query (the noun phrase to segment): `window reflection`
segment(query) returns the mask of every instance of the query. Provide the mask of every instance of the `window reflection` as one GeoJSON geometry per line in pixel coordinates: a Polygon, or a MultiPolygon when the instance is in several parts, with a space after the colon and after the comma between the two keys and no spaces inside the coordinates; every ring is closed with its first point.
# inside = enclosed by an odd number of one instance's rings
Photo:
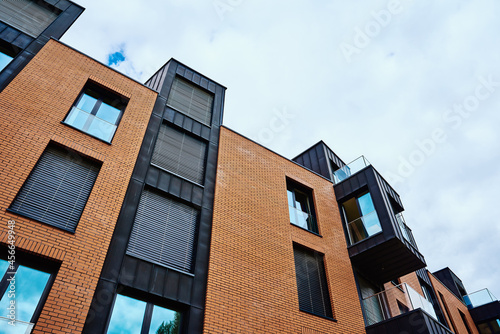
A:
{"type": "Polygon", "coordinates": [[[347,222],[349,235],[351,245],[382,231],[378,216],[375,209],[370,193],[368,192],[360,196],[349,199],[342,204],[344,215],[347,222]]]}
{"type": "Polygon", "coordinates": [[[10,61],[14,58],[10,56],[1,51],[0,52],[0,71],[2,71],[10,62],[10,61]]]}

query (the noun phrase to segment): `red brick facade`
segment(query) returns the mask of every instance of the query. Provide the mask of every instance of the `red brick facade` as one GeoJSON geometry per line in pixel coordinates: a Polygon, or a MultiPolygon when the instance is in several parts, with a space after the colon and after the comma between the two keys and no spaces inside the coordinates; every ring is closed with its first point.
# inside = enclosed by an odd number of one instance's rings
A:
{"type": "Polygon", "coordinates": [[[331,182],[266,149],[226,128],[221,129],[209,270],[204,331],[210,333],[364,333],[364,323],[342,225],[331,182]],[[302,245],[323,254],[334,321],[299,311],[293,248],[294,243],[302,245]],[[312,189],[320,236],[316,235],[291,224],[288,211],[286,178],[312,189]]]}
{"type": "Polygon", "coordinates": [[[10,84],[0,94],[1,131],[3,138],[0,148],[1,163],[0,168],[1,181],[0,198],[0,242],[7,243],[7,220],[15,220],[16,244],[17,249],[58,261],[61,265],[33,333],[77,333],[82,330],[123,199],[156,98],[156,93],[123,75],[54,40],[50,40],[46,45],[10,84]],[[6,211],[50,140],[103,162],[99,174],[74,234],[14,214],[6,211]],[[128,98],[130,98],[111,145],[103,142],[61,123],[89,79],[128,98]]]}

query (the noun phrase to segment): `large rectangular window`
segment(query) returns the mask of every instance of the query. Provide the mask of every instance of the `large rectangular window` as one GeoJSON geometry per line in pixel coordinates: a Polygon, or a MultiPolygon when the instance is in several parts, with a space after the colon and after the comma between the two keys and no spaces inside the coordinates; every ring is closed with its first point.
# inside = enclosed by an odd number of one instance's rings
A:
{"type": "Polygon", "coordinates": [[[122,295],[117,295],[114,304],[110,321],[106,334],[138,333],[136,334],[176,334],[180,333],[181,319],[180,313],[172,310],[126,296],[122,295]]]}
{"type": "MultiPolygon", "coordinates": [[[[38,265],[33,266],[20,261],[16,258],[12,263],[0,258],[0,333],[30,333],[40,314],[45,301],[54,278],[54,271],[48,270],[41,270],[38,265]]],[[[3,252],[5,248],[0,248],[3,252]]]]}
{"type": "Polygon", "coordinates": [[[342,205],[345,221],[347,222],[347,226],[350,242],[352,244],[361,241],[382,231],[378,216],[373,203],[370,193],[367,192],[359,196],[354,197],[344,202],[342,205]]]}
{"type": "Polygon", "coordinates": [[[141,197],[139,204],[127,250],[127,254],[151,262],[184,271],[190,272],[192,268],[194,245],[198,216],[198,210],[169,198],[148,190],[144,190],[141,197]]]}
{"type": "Polygon", "coordinates": [[[0,44],[0,72],[11,62],[15,55],[11,52],[8,48],[4,47],[0,44]]]}
{"type": "Polygon", "coordinates": [[[290,222],[295,225],[318,234],[318,229],[315,215],[314,204],[312,195],[312,191],[289,180],[287,180],[287,193],[289,212],[290,222]]]}
{"type": "Polygon", "coordinates": [[[64,123],[69,125],[103,141],[110,143],[115,133],[127,103],[127,99],[116,94],[108,91],[92,83],[88,83],[85,88],[76,101],[74,105],[66,117],[64,123]]]}
{"type": "Polygon", "coordinates": [[[332,318],[332,311],[329,293],[323,259],[323,255],[317,252],[304,248],[300,246],[294,245],[294,256],[299,305],[299,310],[323,317],[332,318]]]}
{"type": "Polygon", "coordinates": [[[151,163],[198,184],[203,184],[203,180],[204,176],[207,144],[184,133],[166,125],[161,125],[153,153],[151,163]]]}
{"type": "Polygon", "coordinates": [[[0,20],[21,31],[32,37],[38,37],[57,17],[61,11],[48,4],[44,5],[44,1],[22,0],[17,0],[13,1],[0,1],[0,20]]]}
{"type": "Polygon", "coordinates": [[[184,79],[176,77],[173,82],[167,102],[167,105],[183,113],[197,121],[210,127],[212,114],[213,98],[214,100],[213,94],[207,92],[184,79]]]}
{"type": "Polygon", "coordinates": [[[50,144],[43,153],[12,203],[9,210],[20,215],[69,231],[74,232],[97,177],[101,163],[80,155],[74,151],[50,144]]]}

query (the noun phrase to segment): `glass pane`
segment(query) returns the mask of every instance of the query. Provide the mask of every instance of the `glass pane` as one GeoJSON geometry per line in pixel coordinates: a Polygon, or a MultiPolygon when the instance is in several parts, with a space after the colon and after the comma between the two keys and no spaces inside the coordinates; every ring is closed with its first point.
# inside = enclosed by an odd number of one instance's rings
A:
{"type": "Polygon", "coordinates": [[[92,92],[88,90],[82,97],[78,103],[76,107],[89,113],[91,113],[94,106],[97,101],[98,100],[94,97],[93,97],[88,94],[92,94],[92,92]]]}
{"type": "Polygon", "coordinates": [[[120,110],[109,105],[105,103],[102,103],[99,108],[99,109],[96,114],[96,116],[105,121],[114,124],[116,124],[117,121],[120,113],[120,110]]]}
{"type": "Polygon", "coordinates": [[[93,120],[88,129],[87,132],[88,133],[101,139],[105,141],[110,142],[116,129],[116,125],[108,123],[109,122],[104,121],[99,118],[92,116],[93,120]]]}
{"type": "Polygon", "coordinates": [[[77,108],[73,108],[70,113],[67,117],[65,121],[65,123],[66,123],[72,126],[81,130],[82,130],[88,118],[91,117],[91,114],[81,110],[77,108]]]}
{"type": "Polygon", "coordinates": [[[149,334],[175,334],[179,333],[180,321],[180,314],[172,310],[156,306],[154,306],[153,312],[149,334]]]}
{"type": "Polygon", "coordinates": [[[0,53],[0,71],[2,71],[10,62],[13,58],[1,52],[0,53]]]}
{"type": "MultiPolygon", "coordinates": [[[[14,278],[16,314],[16,319],[22,321],[29,322],[38,304],[50,276],[50,274],[26,267],[20,265],[14,278]]],[[[0,302],[0,309],[3,310],[7,309],[11,299],[8,295],[9,288],[5,293],[0,302]]]]}
{"type": "Polygon", "coordinates": [[[361,215],[365,215],[375,210],[370,193],[367,193],[367,194],[360,196],[358,199],[359,206],[361,211],[361,215]]]}
{"type": "Polygon", "coordinates": [[[369,236],[371,236],[382,231],[382,229],[377,215],[375,211],[365,216],[363,216],[363,222],[366,230],[369,236]]]}
{"type": "Polygon", "coordinates": [[[309,210],[308,199],[307,195],[296,190],[295,191],[295,205],[296,209],[300,210],[300,211],[309,213],[309,210]]]}
{"type": "Polygon", "coordinates": [[[117,295],[113,309],[112,314],[107,333],[114,333],[118,334],[127,333],[135,333],[139,334],[141,331],[142,324],[146,307],[146,302],[141,301],[121,295],[117,295]]]}
{"type": "Polygon", "coordinates": [[[347,222],[351,222],[357,219],[361,216],[358,209],[357,203],[355,198],[352,198],[343,203],[344,212],[347,220],[347,222]]]}
{"type": "Polygon", "coordinates": [[[482,334],[492,334],[492,332],[487,323],[483,323],[478,325],[479,333],[482,334]]]}
{"type": "Polygon", "coordinates": [[[0,334],[26,334],[31,333],[32,329],[33,329],[34,325],[33,323],[30,323],[18,321],[14,321],[14,325],[11,320],[7,318],[0,318],[0,334]]]}
{"type": "Polygon", "coordinates": [[[294,207],[294,204],[293,195],[292,191],[288,190],[287,191],[288,205],[292,207],[294,207]]]}

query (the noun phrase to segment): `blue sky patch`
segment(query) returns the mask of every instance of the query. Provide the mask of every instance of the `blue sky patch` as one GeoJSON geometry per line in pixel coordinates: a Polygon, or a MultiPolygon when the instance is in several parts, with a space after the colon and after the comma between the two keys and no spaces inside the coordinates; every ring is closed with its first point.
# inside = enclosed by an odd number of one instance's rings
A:
{"type": "Polygon", "coordinates": [[[108,56],[108,65],[110,66],[118,64],[121,62],[123,62],[125,59],[124,53],[123,49],[120,49],[120,50],[113,53],[108,56]]]}

